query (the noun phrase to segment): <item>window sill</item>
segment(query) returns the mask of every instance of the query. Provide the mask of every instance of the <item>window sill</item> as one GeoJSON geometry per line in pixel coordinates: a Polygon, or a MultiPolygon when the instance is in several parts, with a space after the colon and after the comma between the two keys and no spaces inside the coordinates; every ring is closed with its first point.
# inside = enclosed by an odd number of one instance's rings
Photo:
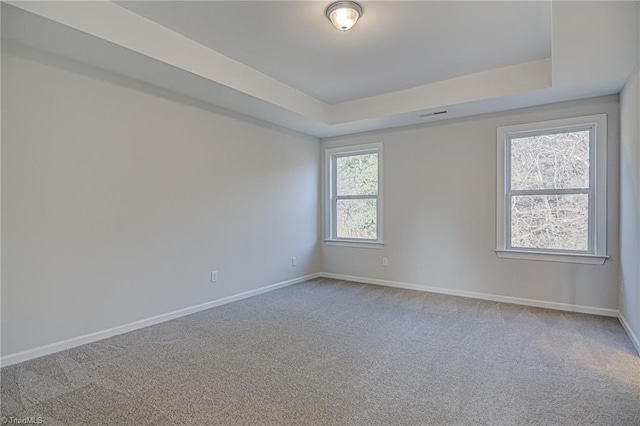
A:
{"type": "Polygon", "coordinates": [[[602,265],[610,257],[600,255],[546,252],[536,252],[520,250],[511,250],[497,249],[496,252],[498,257],[503,258],[526,260],[574,263],[583,264],[602,265]]]}
{"type": "Polygon", "coordinates": [[[338,246],[359,248],[376,249],[382,249],[384,244],[382,242],[374,241],[358,241],[336,240],[325,240],[325,244],[329,246],[338,246]]]}

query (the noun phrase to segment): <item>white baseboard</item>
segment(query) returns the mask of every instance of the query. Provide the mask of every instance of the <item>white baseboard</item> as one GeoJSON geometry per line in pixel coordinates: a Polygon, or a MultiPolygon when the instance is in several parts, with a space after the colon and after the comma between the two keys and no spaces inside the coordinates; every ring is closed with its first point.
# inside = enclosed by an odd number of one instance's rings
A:
{"type": "Polygon", "coordinates": [[[569,304],[539,300],[474,292],[406,283],[369,278],[322,272],[321,277],[349,281],[414,290],[458,296],[500,302],[551,309],[573,312],[592,314],[611,317],[618,317],[618,310],[569,304]]]}
{"type": "Polygon", "coordinates": [[[640,357],[640,340],[633,331],[628,323],[622,314],[620,312],[618,317],[622,325],[629,337],[640,357]]]}
{"type": "Polygon", "coordinates": [[[54,353],[114,336],[195,313],[201,311],[261,294],[308,280],[320,277],[320,272],[277,283],[235,295],[211,301],[190,307],[163,314],[104,330],[53,343],[32,349],[7,355],[0,358],[0,366],[7,366],[54,353]]]}
{"type": "Polygon", "coordinates": [[[568,304],[553,302],[473,292],[391,281],[329,273],[315,273],[270,285],[253,290],[160,315],[77,337],[12,354],[0,358],[0,366],[4,367],[79,346],[160,323],[261,294],[305,281],[321,277],[392,287],[458,296],[530,306],[613,317],[618,317],[621,323],[640,355],[640,342],[638,338],[633,332],[625,319],[617,310],[568,304]]]}

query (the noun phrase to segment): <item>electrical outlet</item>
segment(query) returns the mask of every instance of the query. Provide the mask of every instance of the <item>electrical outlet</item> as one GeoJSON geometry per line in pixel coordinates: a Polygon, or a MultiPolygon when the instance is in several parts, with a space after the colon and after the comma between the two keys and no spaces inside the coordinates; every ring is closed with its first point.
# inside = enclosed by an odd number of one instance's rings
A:
{"type": "Polygon", "coordinates": [[[382,257],[382,265],[383,267],[387,267],[388,265],[388,258],[386,257],[382,257]]]}
{"type": "Polygon", "coordinates": [[[211,274],[211,282],[214,283],[218,281],[218,271],[212,271],[211,274]]]}
{"type": "Polygon", "coordinates": [[[291,263],[292,267],[296,267],[297,265],[297,259],[296,257],[292,257],[291,259],[291,263]]]}

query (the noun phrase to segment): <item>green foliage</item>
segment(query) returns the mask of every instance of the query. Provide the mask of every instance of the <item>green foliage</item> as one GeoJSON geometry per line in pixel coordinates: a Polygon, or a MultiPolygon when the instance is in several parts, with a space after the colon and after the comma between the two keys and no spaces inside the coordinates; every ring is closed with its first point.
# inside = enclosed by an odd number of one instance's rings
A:
{"type": "Polygon", "coordinates": [[[337,158],[336,164],[337,168],[337,195],[375,195],[378,191],[378,154],[365,154],[337,158]]]}
{"type": "Polygon", "coordinates": [[[342,238],[377,239],[377,200],[373,199],[365,199],[363,200],[338,200],[337,207],[337,237],[342,238]]]}
{"type": "MultiPolygon", "coordinates": [[[[378,189],[378,153],[355,155],[337,158],[336,162],[337,172],[337,195],[341,196],[348,195],[377,195],[378,189]]],[[[337,203],[337,237],[342,238],[377,239],[377,199],[339,199],[337,203]]]]}

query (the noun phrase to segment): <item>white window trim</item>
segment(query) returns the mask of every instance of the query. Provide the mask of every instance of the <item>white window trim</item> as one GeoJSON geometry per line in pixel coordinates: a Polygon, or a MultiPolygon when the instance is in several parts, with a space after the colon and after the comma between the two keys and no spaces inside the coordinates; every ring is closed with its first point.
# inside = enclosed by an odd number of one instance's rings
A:
{"type": "Polygon", "coordinates": [[[590,264],[603,264],[607,258],[607,172],[607,114],[594,115],[500,127],[497,132],[497,198],[496,254],[502,258],[590,264]],[[586,252],[576,252],[557,250],[509,248],[510,229],[509,212],[509,187],[509,146],[508,141],[510,137],[528,135],[572,128],[585,128],[592,127],[590,151],[590,180],[589,233],[590,250],[586,252]]]}
{"type": "Polygon", "coordinates": [[[323,179],[323,209],[325,229],[325,245],[340,246],[363,248],[382,248],[383,244],[383,143],[374,143],[348,146],[325,149],[325,163],[323,179]],[[337,155],[357,154],[377,151],[378,155],[378,185],[377,208],[377,240],[337,238],[333,220],[335,181],[335,171],[333,165],[333,157],[337,155]]]}

